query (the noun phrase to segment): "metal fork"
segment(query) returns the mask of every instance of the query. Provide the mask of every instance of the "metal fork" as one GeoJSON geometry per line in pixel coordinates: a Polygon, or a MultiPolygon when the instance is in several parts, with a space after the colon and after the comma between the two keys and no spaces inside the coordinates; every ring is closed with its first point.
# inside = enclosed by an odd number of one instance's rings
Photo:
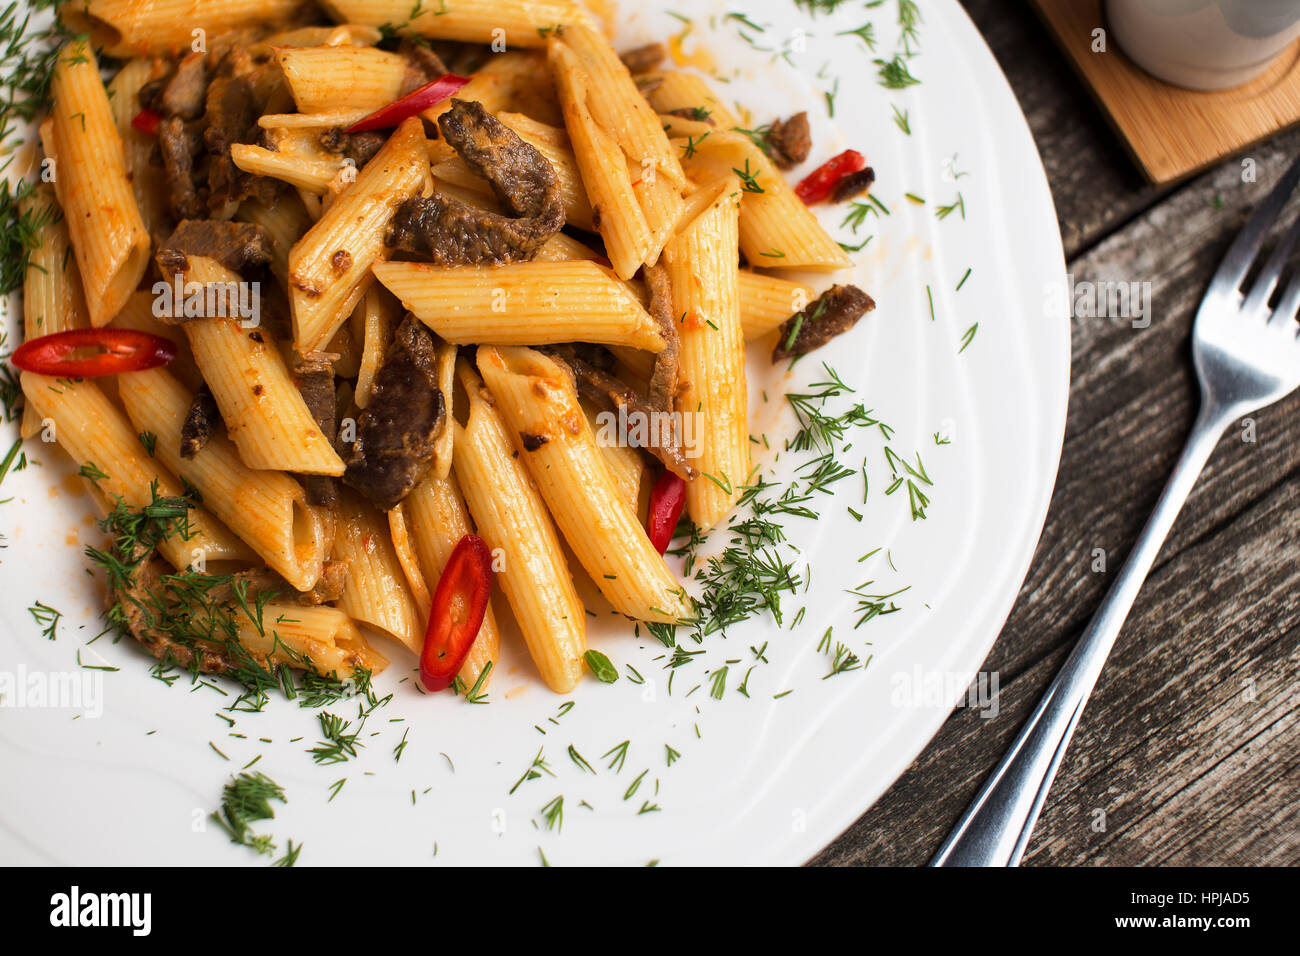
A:
{"type": "Polygon", "coordinates": [[[1184,451],[1138,541],[1093,619],[1007,753],[934,857],[932,866],[1017,866],[1092,689],[1170,529],[1223,432],[1245,414],[1276,402],[1300,385],[1300,348],[1296,318],[1300,308],[1300,275],[1294,275],[1273,308],[1268,307],[1300,233],[1299,218],[1280,239],[1248,291],[1242,289],[1266,239],[1300,179],[1299,160],[1284,175],[1233,242],[1199,306],[1192,337],[1193,357],[1201,388],[1201,407],[1184,451]]]}

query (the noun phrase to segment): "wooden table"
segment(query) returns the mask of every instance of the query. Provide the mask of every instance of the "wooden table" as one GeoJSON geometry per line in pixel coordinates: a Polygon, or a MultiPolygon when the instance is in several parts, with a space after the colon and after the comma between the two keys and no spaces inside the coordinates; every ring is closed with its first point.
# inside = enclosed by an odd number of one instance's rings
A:
{"type": "MultiPolygon", "coordinates": [[[[1080,634],[1135,540],[1182,448],[1198,403],[1188,341],[1195,308],[1226,247],[1253,207],[1300,150],[1300,132],[1287,133],[1252,151],[1258,181],[1244,182],[1240,157],[1167,191],[1146,186],[1028,5],[997,0],[962,0],[1007,75],[1033,130],[1053,191],[1070,272],[1077,278],[1152,282],[1152,324],[1144,330],[1109,319],[1075,319],[1072,329],[1072,382],[1063,456],[1049,514],[1028,578],[984,669],[1000,674],[1000,713],[987,720],[971,709],[956,710],[920,757],[871,810],[815,860],[816,864],[920,865],[930,857],[994,766],[1080,634]],[[1093,571],[1096,549],[1105,550],[1106,572],[1093,571]]],[[[1246,426],[1223,439],[1157,562],[1077,730],[1026,854],[1025,865],[1296,865],[1300,855],[1300,395],[1255,415],[1252,438],[1246,426]]]]}

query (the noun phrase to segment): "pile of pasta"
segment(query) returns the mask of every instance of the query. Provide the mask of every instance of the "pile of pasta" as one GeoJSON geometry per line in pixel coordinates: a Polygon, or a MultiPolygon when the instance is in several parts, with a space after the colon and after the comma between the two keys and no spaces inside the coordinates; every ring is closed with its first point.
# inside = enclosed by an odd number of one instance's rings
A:
{"type": "MultiPolygon", "coordinates": [[[[614,610],[638,622],[675,623],[695,613],[687,590],[647,537],[642,516],[654,462],[638,449],[597,442],[594,418],[560,360],[537,346],[594,342],[616,354],[622,376],[643,381],[663,340],[650,316],[639,269],[659,262],[666,268],[680,328],[680,410],[697,415],[697,475],[686,487],[688,517],[702,530],[714,526],[735,506],[751,470],[744,343],[766,337],[814,295],[804,283],[740,266],[741,261],[807,270],[836,270],[852,264],[728,109],[696,74],[663,71],[646,95],[583,8],[566,0],[445,0],[410,19],[411,0],[332,0],[323,4],[338,26],[292,26],[299,3],[283,0],[87,0],[64,15],[90,37],[67,44],[54,69],[52,108],[39,133],[57,174],[25,202],[61,213],[45,223],[25,278],[26,337],[91,326],[141,330],[172,340],[179,354],[167,367],[75,381],[22,372],[27,437],[48,428],[75,463],[98,470],[89,489],[103,507],[148,505],[152,495],[189,496],[191,537],[163,540],[158,553],[172,566],[268,567],[301,593],[312,590],[330,561],[346,565],[346,583],[338,601],[312,608],[273,603],[268,614],[293,621],[275,636],[323,674],[384,663],[369,639],[380,634],[419,654],[434,588],[456,542],[475,532],[493,549],[495,578],[544,682],[557,693],[571,690],[582,676],[587,614],[575,588],[572,563],[581,568],[614,610]],[[235,144],[230,154],[241,170],[289,184],[275,204],[245,199],[234,218],[262,226],[273,239],[272,273],[292,320],[292,341],[214,316],[169,325],[155,317],[150,257],[171,228],[151,137],[133,126],[140,91],[195,34],[261,27],[297,110],[260,116],[265,144],[235,144]],[[384,238],[395,211],[409,197],[442,193],[489,210],[499,203],[488,184],[425,125],[449,107],[445,101],[387,133],[381,152],[358,170],[319,146],[321,132],[346,126],[399,98],[405,67],[402,57],[379,46],[392,23],[414,36],[483,44],[506,41],[456,96],[478,102],[550,162],[559,180],[567,225],[530,262],[446,267],[392,259],[384,238]],[[437,336],[439,380],[449,407],[428,474],[387,514],[347,489],[333,512],[309,503],[299,476],[341,476],[345,460],[314,419],[293,379],[293,354],[328,353],[340,386],[340,407],[365,408],[396,326],[408,311],[437,336]],[[201,385],[211,389],[226,427],[191,458],[178,452],[186,413],[201,385]],[[127,60],[106,83],[95,52],[127,60]],[[712,122],[683,118],[690,108],[706,109],[712,122]]],[[[490,608],[460,678],[472,686],[500,653],[499,622],[490,608]]],[[[238,283],[239,277],[215,261],[193,256],[183,278],[190,283],[238,283]]]]}

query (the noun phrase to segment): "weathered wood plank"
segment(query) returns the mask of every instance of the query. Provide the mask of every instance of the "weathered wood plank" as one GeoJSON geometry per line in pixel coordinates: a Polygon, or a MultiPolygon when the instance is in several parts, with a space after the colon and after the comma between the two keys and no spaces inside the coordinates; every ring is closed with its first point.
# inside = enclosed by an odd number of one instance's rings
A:
{"type": "MultiPolygon", "coordinates": [[[[1056,117],[1076,114],[1078,98],[1033,48],[1040,29],[1024,10],[968,0],[1024,103],[1049,164],[1066,234],[1087,251],[1070,261],[1076,280],[1149,281],[1154,305],[1150,328],[1108,319],[1075,320],[1071,406],[1057,489],[1030,574],[985,668],[1000,673],[1001,711],[991,721],[962,709],[878,804],[814,862],[825,864],[919,864],[927,860],[996,762],[1086,624],[1144,523],[1184,442],[1198,401],[1188,346],[1194,310],[1222,253],[1248,213],[1300,149],[1300,134],[1289,134],[1254,152],[1257,182],[1245,182],[1234,160],[1160,199],[1116,167],[1127,159],[1055,128],[1056,117]],[[1087,190],[1063,181],[1085,169],[1094,174],[1087,190]],[[1093,571],[1099,548],[1105,555],[1105,571],[1093,571]],[[1088,204],[1123,210],[1109,218],[1088,204]]],[[[1294,864],[1300,860],[1300,718],[1294,692],[1300,644],[1300,444],[1294,432],[1300,397],[1292,396],[1224,439],[1172,533],[1084,717],[1025,859],[1029,864],[1294,864]],[[1256,700],[1244,701],[1241,680],[1252,679],[1256,700]],[[1092,829],[1099,808],[1107,814],[1103,833],[1092,829]]]]}

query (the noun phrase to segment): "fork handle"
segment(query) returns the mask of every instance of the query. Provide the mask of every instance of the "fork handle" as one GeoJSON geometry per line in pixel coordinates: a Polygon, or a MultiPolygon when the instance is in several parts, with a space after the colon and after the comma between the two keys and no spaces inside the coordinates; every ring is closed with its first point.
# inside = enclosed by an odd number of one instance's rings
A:
{"type": "Polygon", "coordinates": [[[1008,751],[930,863],[934,866],[1017,866],[1092,689],[1170,529],[1224,430],[1235,419],[1236,409],[1208,401],[1203,403],[1183,453],[1142,533],[1114,583],[1083,634],[1008,751]]]}

